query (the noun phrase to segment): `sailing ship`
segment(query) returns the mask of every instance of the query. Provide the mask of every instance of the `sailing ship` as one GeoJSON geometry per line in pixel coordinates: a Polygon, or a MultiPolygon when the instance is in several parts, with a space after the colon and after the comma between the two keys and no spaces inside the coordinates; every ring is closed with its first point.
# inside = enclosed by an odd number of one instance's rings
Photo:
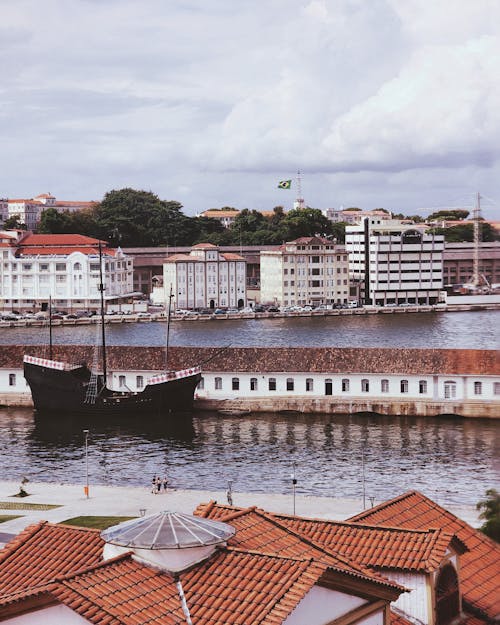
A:
{"type": "Polygon", "coordinates": [[[51,306],[49,304],[49,358],[28,355],[24,355],[24,376],[30,388],[35,409],[41,413],[97,416],[114,415],[134,415],[186,411],[192,409],[195,390],[201,378],[201,367],[196,366],[180,370],[168,370],[168,342],[172,293],[169,300],[167,325],[166,370],[150,377],[143,389],[135,391],[110,389],[107,384],[106,344],[104,318],[104,288],[102,270],[102,250],[99,242],[100,276],[99,288],[101,301],[101,349],[102,359],[99,367],[96,357],[92,369],[85,364],[54,360],[52,356],[51,306]]]}

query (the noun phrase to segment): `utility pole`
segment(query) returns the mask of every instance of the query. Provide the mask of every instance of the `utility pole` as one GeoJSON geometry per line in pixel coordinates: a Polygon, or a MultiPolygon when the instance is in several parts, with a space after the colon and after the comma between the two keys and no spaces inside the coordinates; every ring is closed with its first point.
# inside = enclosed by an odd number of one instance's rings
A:
{"type": "Polygon", "coordinates": [[[474,242],[473,257],[473,274],[470,281],[476,290],[480,285],[479,262],[479,250],[481,234],[480,231],[480,204],[481,196],[479,192],[477,192],[475,205],[473,211],[474,242]]]}
{"type": "Polygon", "coordinates": [[[88,455],[88,441],[89,429],[84,429],[83,432],[85,436],[85,454],[86,476],[86,484],[84,490],[86,497],[89,498],[89,478],[88,455]]]}

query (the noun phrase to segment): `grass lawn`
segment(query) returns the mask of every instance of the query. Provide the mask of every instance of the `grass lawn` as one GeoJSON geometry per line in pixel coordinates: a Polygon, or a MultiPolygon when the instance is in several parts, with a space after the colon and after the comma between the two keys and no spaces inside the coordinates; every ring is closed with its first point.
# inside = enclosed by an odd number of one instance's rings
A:
{"type": "Polygon", "coordinates": [[[62,521],[61,524],[100,529],[105,529],[109,527],[137,517],[123,516],[78,516],[62,521]]]}
{"type": "Polygon", "coordinates": [[[23,515],[0,515],[0,523],[1,523],[12,520],[18,518],[23,515]]]}

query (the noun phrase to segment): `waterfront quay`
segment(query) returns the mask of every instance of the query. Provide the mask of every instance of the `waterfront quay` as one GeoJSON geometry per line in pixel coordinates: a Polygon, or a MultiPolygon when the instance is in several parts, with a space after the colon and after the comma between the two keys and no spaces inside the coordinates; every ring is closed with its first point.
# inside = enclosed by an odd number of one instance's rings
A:
{"type": "MultiPolygon", "coordinates": [[[[500,353],[495,350],[458,350],[446,349],[283,347],[264,348],[246,347],[188,347],[172,346],[169,350],[167,367],[179,370],[197,366],[202,366],[203,375],[195,394],[195,408],[201,410],[219,410],[238,413],[259,412],[324,413],[375,413],[385,415],[403,415],[428,416],[447,415],[500,418],[500,353]]],[[[162,348],[139,346],[108,346],[108,388],[140,392],[149,378],[166,368],[166,353],[162,348]]],[[[30,405],[30,393],[21,371],[24,354],[47,359],[47,350],[36,346],[11,345],[8,350],[3,349],[0,364],[0,399],[4,405],[30,405]]],[[[54,345],[52,360],[67,362],[93,362],[93,346],[70,346],[54,345]]]]}

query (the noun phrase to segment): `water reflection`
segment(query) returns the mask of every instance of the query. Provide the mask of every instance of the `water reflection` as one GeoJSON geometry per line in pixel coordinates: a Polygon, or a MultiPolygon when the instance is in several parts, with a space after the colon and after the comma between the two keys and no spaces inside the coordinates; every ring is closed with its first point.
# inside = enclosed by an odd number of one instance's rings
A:
{"type": "Polygon", "coordinates": [[[236,417],[194,413],[191,418],[169,422],[154,416],[136,421],[120,419],[90,422],[79,419],[49,419],[36,417],[30,410],[0,410],[0,442],[3,453],[0,458],[0,474],[5,479],[16,479],[25,474],[30,478],[54,482],[81,482],[84,470],[84,439],[82,429],[89,429],[89,462],[90,478],[94,483],[143,486],[148,489],[153,473],[166,473],[176,488],[225,490],[228,480],[232,480],[235,491],[289,493],[291,466],[297,464],[298,493],[342,497],[360,497],[362,493],[362,456],[364,456],[366,494],[380,501],[415,487],[440,502],[475,504],[486,490],[498,484],[500,448],[498,423],[492,421],[364,415],[259,415],[236,417]]]}

